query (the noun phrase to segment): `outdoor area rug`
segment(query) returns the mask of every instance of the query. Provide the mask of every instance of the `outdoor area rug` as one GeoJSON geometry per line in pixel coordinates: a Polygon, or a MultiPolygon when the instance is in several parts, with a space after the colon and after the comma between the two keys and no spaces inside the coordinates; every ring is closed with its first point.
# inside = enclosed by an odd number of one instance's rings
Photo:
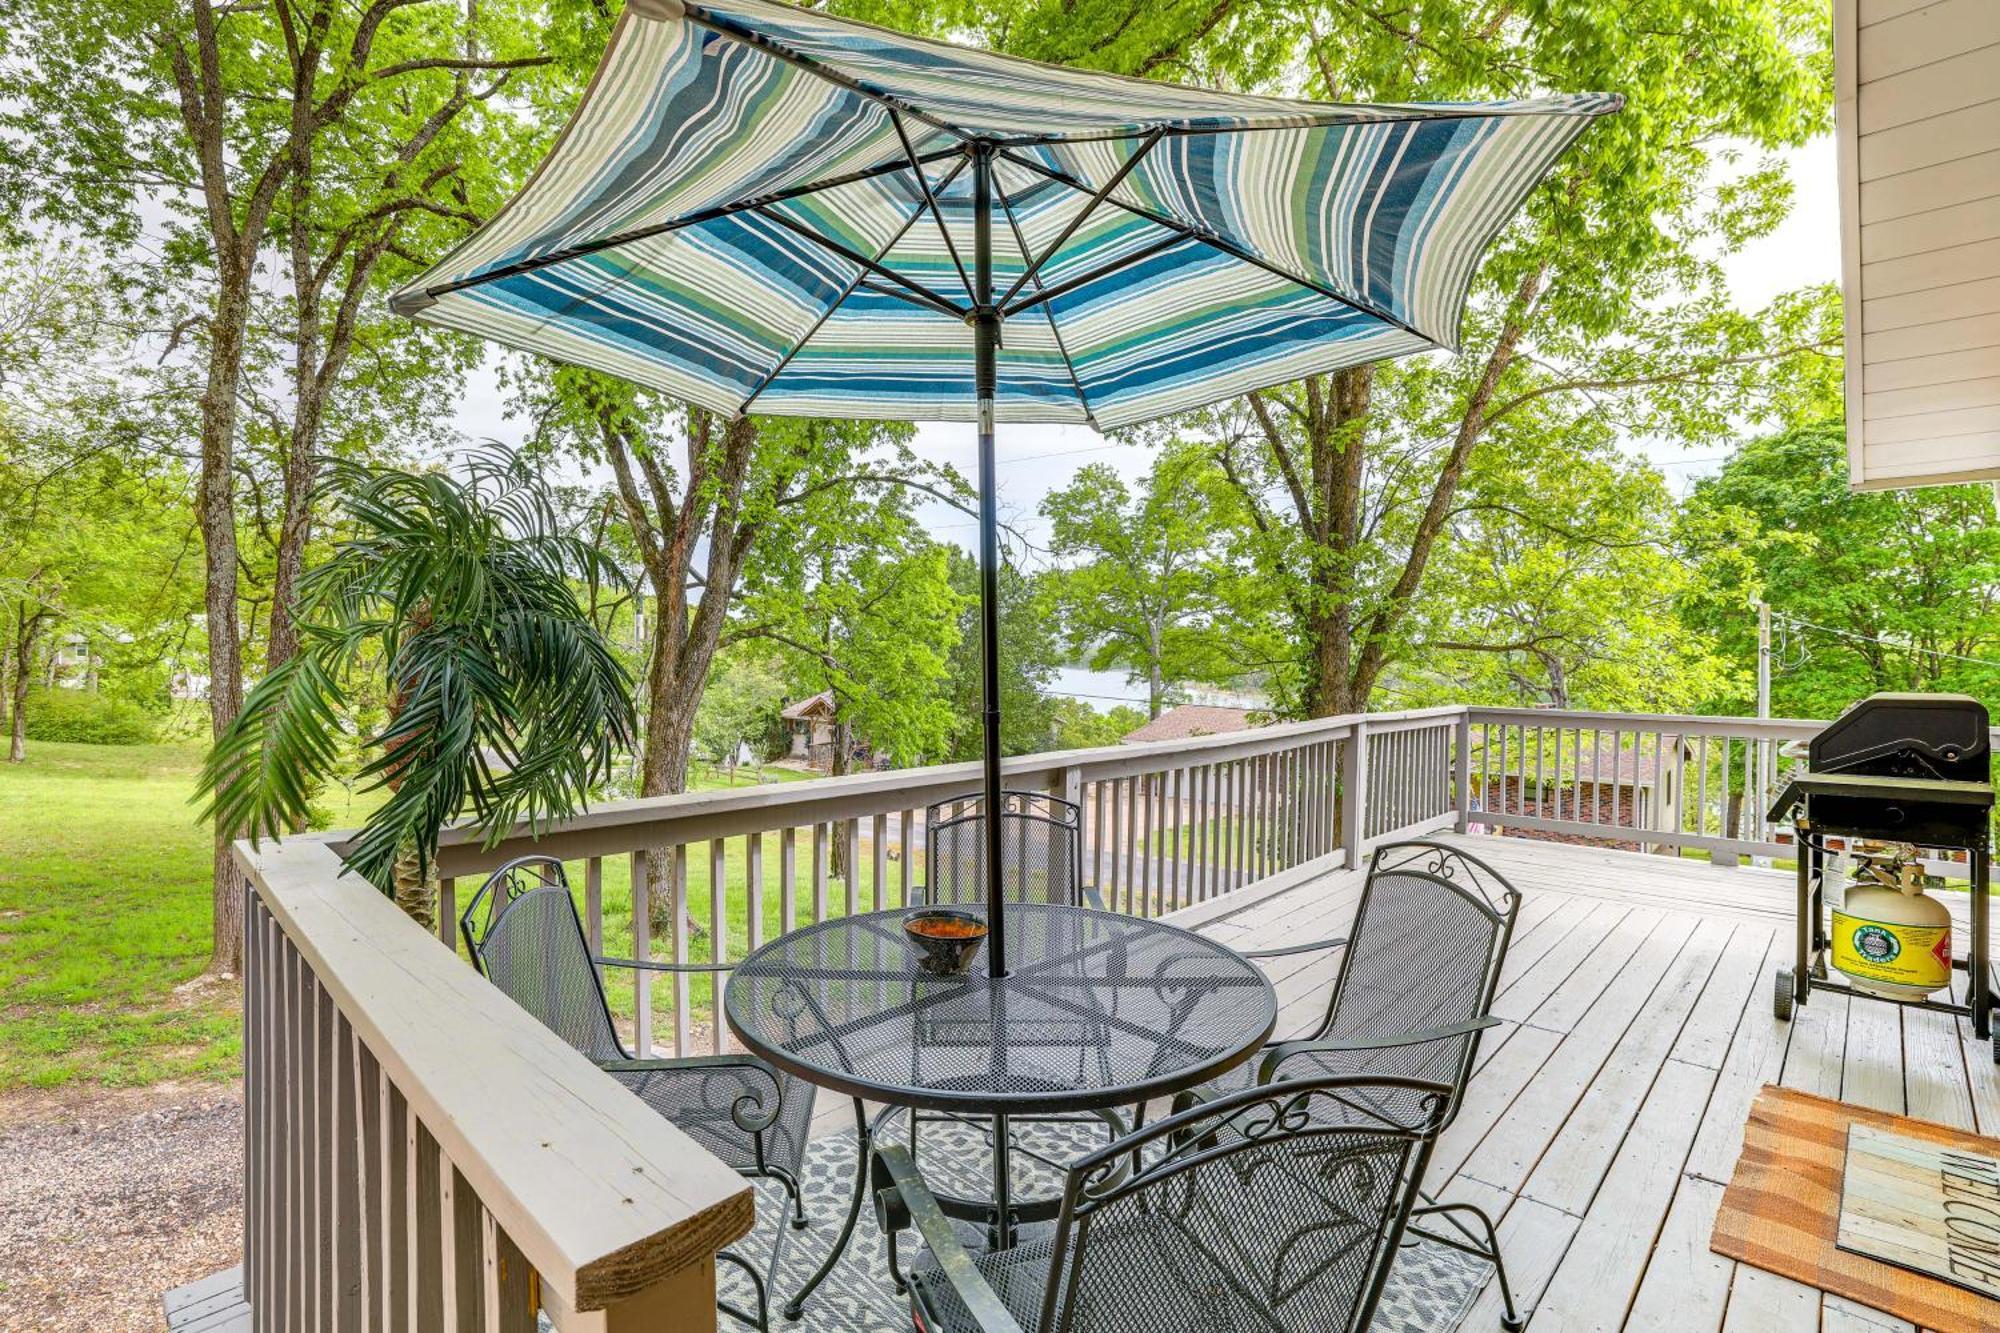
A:
{"type": "MultiPolygon", "coordinates": [[[[1743,1152],[1720,1207],[1710,1245],[1716,1253],[1793,1279],[1941,1333],[1973,1333],[2000,1328],[2000,1303],[1944,1280],[1862,1254],[1840,1246],[1840,1220],[1850,1127],[1858,1126],[1988,1159],[2000,1154],[2000,1142],[1931,1123],[1862,1108],[1768,1085],[1755,1098],[1746,1126],[1743,1152]]],[[[2000,1238],[1982,1230],[1966,1233],[1988,1240],[2000,1238]]],[[[1876,1188],[1866,1180],[1857,1180],[1856,1189],[1876,1188]]]]}
{"type": "MultiPolygon", "coordinates": [[[[813,1142],[805,1166],[805,1198],[811,1225],[804,1231],[788,1231],[772,1304],[772,1329],[814,1333],[905,1333],[912,1328],[907,1301],[895,1294],[888,1278],[882,1238],[868,1203],[845,1258],[808,1302],[802,1320],[788,1324],[781,1315],[783,1300],[815,1270],[835,1238],[850,1198],[856,1153],[852,1129],[813,1142]]],[[[1458,1328],[1491,1274],[1491,1265],[1443,1246],[1421,1243],[1405,1248],[1390,1279],[1373,1327],[1374,1333],[1449,1333],[1458,1328]]],[[[971,1195],[989,1160],[983,1136],[971,1126],[926,1125],[921,1143],[920,1164],[941,1189],[956,1186],[971,1195]]],[[[754,1263],[768,1262],[773,1231],[785,1202],[777,1186],[759,1182],[758,1228],[731,1248],[754,1263]]],[[[1023,1130],[1027,1145],[1059,1161],[1065,1152],[1080,1153],[1103,1143],[1102,1130],[1034,1125],[1023,1130]]],[[[721,1271],[724,1296],[749,1308],[749,1284],[724,1266],[721,1271]]],[[[1056,1192],[1060,1177],[1046,1167],[1021,1173],[1035,1193],[1056,1192]]],[[[904,1233],[899,1253],[906,1271],[921,1254],[915,1233],[904,1233]]],[[[966,1227],[964,1239],[976,1254],[983,1246],[977,1228],[966,1227]]]]}

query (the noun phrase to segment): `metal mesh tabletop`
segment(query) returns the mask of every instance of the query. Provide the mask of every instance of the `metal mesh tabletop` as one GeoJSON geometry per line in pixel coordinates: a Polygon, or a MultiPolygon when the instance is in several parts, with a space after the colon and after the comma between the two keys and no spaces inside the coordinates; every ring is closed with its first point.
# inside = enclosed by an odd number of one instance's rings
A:
{"type": "Polygon", "coordinates": [[[920,973],[901,925],[912,908],[837,919],[792,932],[752,953],[734,972],[725,996],[727,1022],[746,1048],[816,1084],[869,1100],[934,1109],[1011,1114],[1111,1108],[1188,1088],[1247,1059],[1269,1036],[1276,1019],[1276,996],[1261,970],[1223,945],[1163,923],[1063,906],[1023,902],[1006,907],[1011,975],[995,980],[985,976],[983,953],[962,978],[920,973]]]}

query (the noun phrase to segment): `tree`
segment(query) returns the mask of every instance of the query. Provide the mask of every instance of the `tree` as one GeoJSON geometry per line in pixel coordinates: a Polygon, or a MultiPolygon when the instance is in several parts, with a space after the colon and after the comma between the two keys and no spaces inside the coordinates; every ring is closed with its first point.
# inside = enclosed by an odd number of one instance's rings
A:
{"type": "Polygon", "coordinates": [[[775,664],[758,654],[740,648],[734,652],[722,654],[703,691],[694,722],[695,751],[717,768],[724,769],[732,780],[743,748],[749,747],[761,765],[768,740],[777,724],[785,693],[784,682],[775,664]]]}
{"type": "MultiPolygon", "coordinates": [[[[1482,98],[1545,89],[1612,89],[1628,96],[1627,110],[1594,126],[1534,193],[1483,263],[1466,319],[1464,355],[1358,368],[1253,395],[1179,425],[1180,436],[1206,441],[1255,518],[1260,563],[1285,596],[1296,652],[1287,689],[1302,713],[1331,715],[1364,707],[1387,668],[1414,650],[1411,614],[1424,595],[1433,556],[1450,540],[1463,484],[1478,449],[1508,449],[1529,432],[1549,435],[1599,416],[1663,438],[1714,439],[1767,388],[1767,367],[1829,346],[1835,331],[1787,319],[1785,309],[1746,317],[1728,303],[1717,258],[1783,216],[1790,190],[1777,160],[1738,163],[1739,155],[1796,144],[1824,129],[1829,111],[1825,10],[1813,0],[1639,0],[1621,5],[1521,6],[1494,1],[1410,6],[1391,14],[1344,4],[1311,4],[1294,22],[1257,35],[1258,11],[1226,2],[1196,14],[1171,5],[1139,24],[1157,47],[1177,22],[1192,29],[1179,54],[1157,65],[1149,53],[1132,70],[1201,71],[1256,83],[1281,67],[1306,70],[1311,93],[1343,99],[1482,98]]],[[[1016,26],[1045,35],[1060,32],[1051,3],[1016,26]]]]}
{"type": "Polygon", "coordinates": [[[652,597],[640,793],[649,796],[684,791],[698,704],[738,601],[738,588],[767,541],[799,541],[801,513],[847,495],[878,496],[907,485],[941,489],[952,481],[918,463],[907,449],[908,426],[752,417],[729,422],[595,372],[536,364],[514,376],[517,407],[531,417],[537,449],[568,452],[590,463],[606,464],[613,477],[617,502],[652,597]]]}
{"type": "Polygon", "coordinates": [[[953,709],[943,689],[963,603],[951,585],[947,549],[929,540],[910,514],[907,495],[898,488],[867,498],[846,487],[826,489],[788,517],[782,534],[744,584],[741,619],[726,635],[730,642],[764,641],[779,647],[803,693],[830,692],[835,707],[833,774],[848,773],[855,737],[865,740],[876,754],[910,765],[942,752],[954,725],[953,709]]]}
{"type": "MultiPolygon", "coordinates": [[[[204,544],[211,728],[219,737],[241,708],[244,664],[238,507],[243,403],[256,400],[262,373],[289,377],[289,420],[275,424],[284,499],[274,534],[271,661],[280,663],[292,648],[291,597],[309,538],[315,459],[329,403],[392,254],[412,263],[493,205],[519,165],[505,133],[518,122],[532,139],[542,101],[512,84],[518,74],[552,63],[536,46],[547,15],[519,4],[418,5],[409,0],[228,5],[211,0],[150,0],[106,9],[68,0],[34,0],[10,29],[0,93],[0,188],[18,216],[77,230],[130,253],[146,219],[164,217],[166,234],[137,278],[171,326],[168,351],[189,350],[199,384],[197,516],[204,544]],[[258,313],[271,305],[257,278],[274,245],[283,246],[291,297],[290,356],[274,359],[258,342],[258,313]]],[[[216,842],[214,971],[235,971],[240,944],[240,887],[216,842]]],[[[402,359],[402,371],[426,374],[452,363],[434,353],[402,359]]],[[[385,351],[366,362],[371,378],[399,359],[385,351]]]]}
{"type": "Polygon", "coordinates": [[[1140,709],[1117,704],[1103,713],[1086,702],[1066,697],[1053,700],[1054,724],[1054,748],[1061,750],[1097,748],[1118,744],[1123,737],[1147,722],[1147,717],[1140,709]]]}
{"type": "Polygon", "coordinates": [[[1585,423],[1582,429],[1536,435],[1511,449],[1483,451],[1473,459],[1436,563],[1435,590],[1410,612],[1413,661],[1391,669],[1383,685],[1401,705],[1495,700],[1538,707],[1681,712],[1726,687],[1727,667],[1708,635],[1678,618],[1679,603],[1694,579],[1676,544],[1676,508],[1656,470],[1623,458],[1609,423],[1585,423]]]}
{"type": "Polygon", "coordinates": [[[209,753],[201,779],[212,795],[207,813],[228,836],[275,836],[304,819],[311,793],[343,763],[344,735],[362,688],[377,683],[389,699],[387,723],[362,741],[361,778],[389,791],[346,853],[346,866],[394,895],[408,915],[428,926],[434,918],[428,883],[440,831],[469,808],[492,845],[523,819],[536,826],[573,815],[607,773],[613,753],[633,740],[630,681],[578,603],[573,579],[606,575],[599,552],[563,527],[547,489],[515,459],[491,452],[474,458],[465,478],[337,466],[329,476],[334,501],[352,528],[330,559],[305,573],[298,591],[299,652],[260,680],[209,753]]]}
{"type": "MultiPolygon", "coordinates": [[[[1004,559],[999,573],[1001,747],[1008,756],[1045,751],[1054,743],[1055,703],[1046,692],[1061,660],[1057,619],[1045,579],[1027,575],[1004,559]]],[[[956,546],[947,548],[950,584],[958,599],[957,631],[949,653],[945,687],[952,718],[951,735],[942,757],[956,762],[980,758],[983,750],[983,666],[979,569],[976,559],[956,546]]]]}
{"type": "Polygon", "coordinates": [[[1772,605],[1780,669],[1773,672],[1773,712],[1780,716],[1830,718],[1859,698],[1881,690],[1958,691],[2000,703],[2000,534],[1991,487],[1971,485],[1854,493],[1848,487],[1844,428],[1837,419],[1800,426],[1742,443],[1717,474],[1698,483],[1688,501],[1683,532],[1697,575],[1680,599],[1685,621],[1712,635],[1738,667],[1733,687],[1701,701],[1709,711],[1748,713],[1755,701],[1748,686],[1756,660],[1756,599],[1772,605]]]}
{"type": "Polygon", "coordinates": [[[1178,447],[1160,453],[1136,497],[1114,470],[1100,463],[1084,467],[1068,486],[1045,497],[1041,512],[1052,522],[1051,552],[1059,560],[1075,562],[1059,569],[1051,581],[1072,651],[1086,654],[1093,670],[1123,667],[1147,688],[1149,717],[1157,717],[1170,687],[1192,680],[1226,680],[1238,670],[1221,649],[1226,636],[1219,631],[1231,612],[1223,596],[1228,577],[1222,534],[1243,509],[1211,457],[1198,447],[1178,447]]]}

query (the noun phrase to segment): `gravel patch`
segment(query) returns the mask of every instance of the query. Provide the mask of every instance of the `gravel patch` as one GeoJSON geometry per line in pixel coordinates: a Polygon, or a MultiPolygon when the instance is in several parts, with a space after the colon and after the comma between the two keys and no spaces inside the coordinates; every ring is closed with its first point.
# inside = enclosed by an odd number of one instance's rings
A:
{"type": "Polygon", "coordinates": [[[241,1261],[242,1108],[240,1087],[172,1083],[131,1091],[0,1096],[0,1330],[160,1330],[161,1292],[241,1261]]]}

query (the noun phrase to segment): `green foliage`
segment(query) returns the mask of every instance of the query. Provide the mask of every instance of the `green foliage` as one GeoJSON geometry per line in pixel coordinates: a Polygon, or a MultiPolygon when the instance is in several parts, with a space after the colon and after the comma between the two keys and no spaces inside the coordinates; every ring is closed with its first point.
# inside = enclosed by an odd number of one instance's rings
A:
{"type": "Polygon", "coordinates": [[[1238,608],[1255,595],[1240,586],[1228,557],[1227,532],[1245,522],[1244,507],[1207,450],[1183,445],[1161,452],[1136,496],[1112,468],[1097,463],[1082,468],[1068,486],[1045,497],[1041,512],[1051,521],[1051,554],[1068,563],[1049,578],[1071,651],[1085,654],[1092,669],[1122,668],[1148,688],[1149,714],[1157,716],[1170,688],[1193,681],[1230,683],[1249,666],[1230,652],[1243,639],[1232,631],[1238,608]]]}
{"type": "Polygon", "coordinates": [[[1145,724],[1148,719],[1144,710],[1124,705],[1116,705],[1105,711],[1100,711],[1085,701],[1062,697],[1051,701],[1054,718],[1054,748],[1063,750],[1105,747],[1119,743],[1125,735],[1145,724]]]}
{"type": "Polygon", "coordinates": [[[576,601],[571,578],[616,576],[594,548],[562,527],[545,486],[514,459],[491,452],[474,459],[465,478],[338,467],[333,474],[334,499],[354,532],[300,584],[301,651],[253,687],[238,718],[217,740],[202,774],[219,828],[253,837],[273,835],[308,819],[315,786],[336,770],[356,678],[378,672],[392,699],[387,724],[364,740],[360,778],[391,793],[349,849],[347,864],[378,885],[387,883],[395,857],[411,847],[427,862],[444,825],[469,811],[492,840],[522,819],[538,824],[575,813],[633,734],[629,679],[576,601]]]}
{"type": "Polygon", "coordinates": [[[723,656],[708,678],[694,722],[694,747],[696,754],[710,764],[733,772],[745,745],[759,763],[763,760],[784,704],[785,684],[779,664],[745,646],[723,656]]]}
{"type": "MultiPolygon", "coordinates": [[[[1049,576],[1031,577],[1003,559],[998,579],[999,655],[1002,753],[1012,755],[1046,751],[1053,744],[1057,704],[1046,692],[1060,662],[1058,623],[1049,589],[1049,576]]],[[[956,637],[949,654],[949,669],[944,688],[952,716],[951,740],[941,758],[960,761],[976,759],[983,754],[983,665],[979,567],[976,558],[952,546],[948,548],[950,585],[959,598],[956,637]]]]}
{"type": "Polygon", "coordinates": [[[105,745],[130,745],[150,743],[155,737],[158,719],[131,702],[92,690],[63,688],[34,688],[29,691],[26,708],[26,733],[29,740],[105,745]]]}
{"type": "Polygon", "coordinates": [[[2000,536],[1992,488],[1980,484],[1854,494],[1848,487],[1844,429],[1835,421],[1797,427],[1741,445],[1717,475],[1696,485],[1681,525],[1689,559],[1698,571],[1681,598],[1683,621],[1712,635],[1739,667],[1734,690],[1717,692],[1703,702],[1718,712],[1748,712],[1755,699],[1745,682],[1756,658],[1756,599],[1769,600],[1777,627],[1772,711],[1779,716],[1830,717],[1862,696],[1878,690],[1961,691],[2000,706],[2000,536]]]}

